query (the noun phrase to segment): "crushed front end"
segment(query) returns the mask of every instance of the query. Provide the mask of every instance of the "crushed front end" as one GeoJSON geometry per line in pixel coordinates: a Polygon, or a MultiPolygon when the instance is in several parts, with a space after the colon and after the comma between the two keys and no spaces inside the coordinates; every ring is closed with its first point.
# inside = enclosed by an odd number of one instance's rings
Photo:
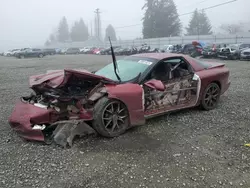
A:
{"type": "Polygon", "coordinates": [[[50,140],[52,137],[56,143],[65,147],[67,144],[72,145],[72,141],[75,136],[83,136],[89,134],[95,134],[94,130],[91,126],[91,122],[93,119],[93,108],[95,101],[105,94],[105,88],[101,78],[92,75],[88,72],[83,72],[67,70],[68,71],[57,71],[48,73],[44,75],[39,75],[31,78],[30,83],[33,91],[31,95],[26,97],[21,97],[20,101],[17,102],[9,119],[9,123],[14,130],[22,137],[27,140],[44,141],[50,140]]]}

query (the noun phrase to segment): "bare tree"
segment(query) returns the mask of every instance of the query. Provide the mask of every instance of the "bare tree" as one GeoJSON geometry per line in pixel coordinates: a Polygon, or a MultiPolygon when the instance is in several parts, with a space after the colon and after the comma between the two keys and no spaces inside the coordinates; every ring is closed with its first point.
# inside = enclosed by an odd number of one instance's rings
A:
{"type": "Polygon", "coordinates": [[[242,24],[222,24],[220,27],[220,28],[229,34],[236,34],[240,32],[243,32],[243,28],[242,24]]]}

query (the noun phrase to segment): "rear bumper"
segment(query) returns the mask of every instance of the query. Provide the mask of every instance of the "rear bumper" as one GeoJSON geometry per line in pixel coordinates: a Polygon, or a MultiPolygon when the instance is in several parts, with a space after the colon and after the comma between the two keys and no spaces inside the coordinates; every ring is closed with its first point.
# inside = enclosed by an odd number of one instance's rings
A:
{"type": "Polygon", "coordinates": [[[44,140],[44,136],[42,131],[40,130],[34,130],[31,125],[39,124],[43,124],[50,123],[51,121],[51,110],[44,109],[30,104],[19,101],[15,106],[13,111],[9,119],[9,123],[13,130],[17,132],[21,137],[27,140],[45,141],[44,140]]]}

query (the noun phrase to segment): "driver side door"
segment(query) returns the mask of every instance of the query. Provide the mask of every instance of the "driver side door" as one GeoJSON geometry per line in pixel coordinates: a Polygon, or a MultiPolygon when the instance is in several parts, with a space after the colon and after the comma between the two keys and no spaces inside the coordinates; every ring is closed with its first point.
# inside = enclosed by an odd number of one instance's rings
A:
{"type": "Polygon", "coordinates": [[[197,102],[199,90],[198,87],[199,82],[199,78],[194,73],[188,62],[181,57],[169,59],[159,62],[149,75],[149,80],[145,82],[143,86],[144,90],[144,101],[145,117],[150,117],[162,114],[171,111],[179,109],[186,108],[194,106],[197,102]],[[166,75],[164,78],[164,76],[157,77],[161,74],[166,75]],[[161,69],[157,68],[157,66],[161,66],[161,69]],[[157,72],[157,70],[164,71],[162,72],[157,72]]]}

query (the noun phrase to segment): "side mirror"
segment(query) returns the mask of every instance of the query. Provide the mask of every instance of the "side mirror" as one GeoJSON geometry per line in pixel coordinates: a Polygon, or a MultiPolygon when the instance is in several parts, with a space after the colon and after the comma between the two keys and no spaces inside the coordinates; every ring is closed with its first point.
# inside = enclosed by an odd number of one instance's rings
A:
{"type": "Polygon", "coordinates": [[[165,91],[165,85],[159,80],[157,80],[153,79],[145,83],[145,85],[153,89],[155,89],[159,91],[165,91]]]}

